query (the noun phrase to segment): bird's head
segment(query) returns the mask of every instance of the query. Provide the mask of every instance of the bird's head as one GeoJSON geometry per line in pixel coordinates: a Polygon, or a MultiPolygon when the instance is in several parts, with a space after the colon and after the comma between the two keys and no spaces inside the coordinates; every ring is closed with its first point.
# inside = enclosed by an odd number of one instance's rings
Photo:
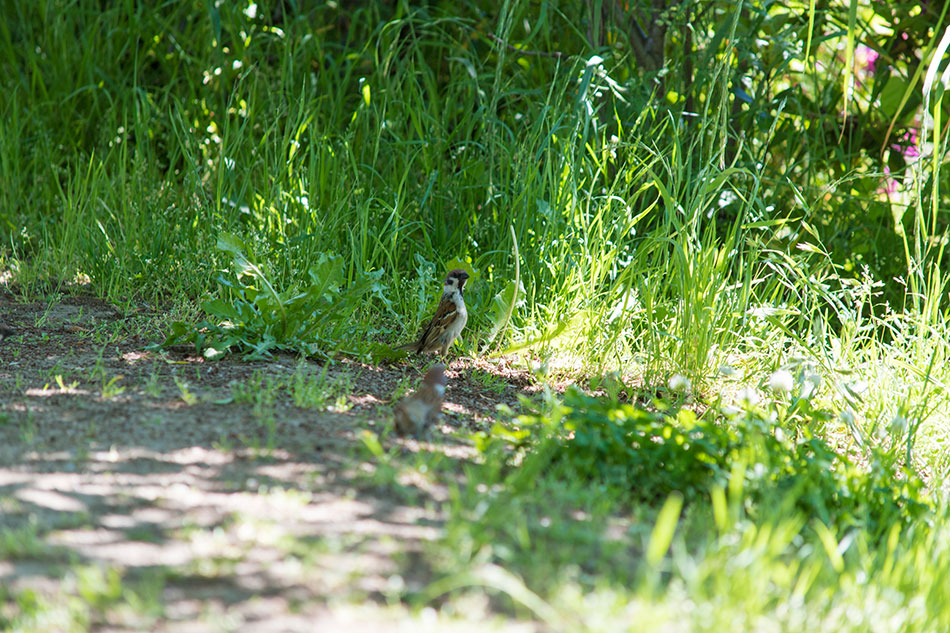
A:
{"type": "Polygon", "coordinates": [[[439,363],[430,368],[425,375],[423,380],[424,384],[430,386],[440,397],[444,394],[446,382],[446,377],[444,372],[445,368],[444,364],[439,363]]]}
{"type": "Polygon", "coordinates": [[[445,282],[445,290],[450,290],[457,289],[461,291],[466,281],[470,277],[468,273],[461,269],[454,269],[449,272],[445,282]]]}

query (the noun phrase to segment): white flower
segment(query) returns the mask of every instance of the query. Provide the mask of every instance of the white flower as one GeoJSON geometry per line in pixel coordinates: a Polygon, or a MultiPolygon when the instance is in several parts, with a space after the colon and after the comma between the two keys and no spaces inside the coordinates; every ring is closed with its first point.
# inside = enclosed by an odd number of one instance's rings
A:
{"type": "Polygon", "coordinates": [[[669,381],[669,387],[673,392],[685,393],[691,391],[691,381],[685,376],[678,374],[674,374],[669,381]]]}
{"type": "Polygon", "coordinates": [[[790,372],[783,369],[781,369],[774,372],[771,376],[769,382],[769,389],[776,394],[786,394],[792,391],[794,384],[794,378],[790,372]]]}
{"type": "Polygon", "coordinates": [[[749,406],[753,406],[759,402],[760,398],[759,394],[754,388],[747,387],[740,390],[738,394],[738,399],[739,403],[749,406]]]}

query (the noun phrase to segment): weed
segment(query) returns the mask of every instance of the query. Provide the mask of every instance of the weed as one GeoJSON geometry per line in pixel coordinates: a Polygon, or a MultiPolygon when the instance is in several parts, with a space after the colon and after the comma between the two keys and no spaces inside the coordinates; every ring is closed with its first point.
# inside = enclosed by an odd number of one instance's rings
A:
{"type": "Polygon", "coordinates": [[[214,449],[226,454],[231,454],[234,449],[234,441],[222,432],[219,437],[213,444],[214,449]]]}
{"type": "Polygon", "coordinates": [[[260,417],[272,410],[276,404],[279,393],[282,388],[282,381],[272,376],[266,375],[260,370],[255,370],[245,382],[235,382],[231,384],[232,400],[235,404],[251,404],[254,415],[260,417]]]}
{"type": "Polygon", "coordinates": [[[78,381],[73,381],[66,385],[61,374],[56,374],[55,379],[56,384],[60,390],[66,392],[74,390],[79,385],[78,381]]]}
{"type": "Polygon", "coordinates": [[[477,368],[473,368],[469,374],[469,378],[474,382],[478,384],[483,388],[497,394],[503,393],[507,387],[507,382],[500,376],[491,372],[477,368]]]}
{"type": "Polygon", "coordinates": [[[291,394],[296,407],[321,409],[325,407],[330,395],[328,387],[328,377],[329,363],[325,364],[318,374],[312,371],[304,360],[299,360],[296,366],[291,386],[291,394]]]}
{"type": "Polygon", "coordinates": [[[126,388],[118,384],[119,382],[124,376],[120,374],[113,377],[107,381],[104,381],[101,388],[101,396],[104,400],[108,400],[118,396],[124,392],[126,388]]]}
{"type": "Polygon", "coordinates": [[[152,371],[144,383],[142,388],[145,393],[152,398],[159,398],[162,393],[162,387],[160,383],[160,377],[155,367],[153,366],[152,371]]]}
{"type": "Polygon", "coordinates": [[[347,397],[353,390],[353,380],[352,375],[346,372],[340,372],[333,376],[329,375],[329,363],[325,364],[319,373],[312,371],[306,361],[300,360],[297,365],[290,383],[290,390],[295,406],[320,410],[330,407],[339,412],[343,412],[349,408],[347,397]]]}
{"type": "MultiPolygon", "coordinates": [[[[169,346],[184,343],[192,343],[209,358],[214,358],[234,348],[250,358],[265,357],[278,350],[292,351],[305,355],[319,354],[327,358],[340,349],[339,342],[346,339],[357,340],[352,317],[360,309],[364,295],[378,287],[382,272],[365,273],[360,281],[343,289],[344,273],[342,261],[338,257],[323,253],[308,271],[309,283],[302,288],[293,288],[279,292],[270,281],[263,267],[254,262],[248,245],[233,235],[222,233],[218,239],[218,248],[232,258],[231,277],[219,276],[217,282],[233,296],[232,300],[217,299],[203,303],[202,307],[212,320],[203,322],[194,327],[178,321],[172,325],[172,332],[162,345],[169,346]]],[[[365,346],[349,346],[344,350],[350,353],[366,352],[365,346]]]]}
{"type": "Polygon", "coordinates": [[[179,395],[181,399],[187,406],[192,406],[198,403],[198,397],[192,393],[190,387],[187,382],[175,375],[174,378],[175,383],[179,390],[179,395]]]}
{"type": "Polygon", "coordinates": [[[98,350],[93,366],[89,370],[89,380],[92,382],[99,382],[104,384],[107,380],[107,371],[104,364],[105,345],[98,350]]]}

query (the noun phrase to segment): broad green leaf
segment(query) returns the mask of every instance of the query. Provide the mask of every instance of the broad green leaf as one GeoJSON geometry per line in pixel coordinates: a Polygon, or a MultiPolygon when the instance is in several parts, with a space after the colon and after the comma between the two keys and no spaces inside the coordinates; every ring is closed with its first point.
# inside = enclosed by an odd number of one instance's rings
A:
{"type": "Polygon", "coordinates": [[[508,282],[503,290],[495,295],[492,300],[492,326],[486,339],[492,342],[502,328],[506,325],[513,310],[524,305],[525,290],[523,286],[519,287],[514,280],[508,282]]]}
{"type": "Polygon", "coordinates": [[[469,261],[465,261],[459,258],[455,258],[446,262],[444,274],[447,274],[449,270],[458,269],[464,270],[471,278],[467,281],[467,285],[479,279],[479,276],[469,261]]]}
{"type": "Polygon", "coordinates": [[[408,353],[404,350],[397,350],[387,345],[376,342],[370,342],[367,348],[367,352],[372,362],[377,364],[388,362],[400,361],[408,357],[408,353]]]}
{"type": "Polygon", "coordinates": [[[238,322],[242,320],[242,316],[236,308],[221,299],[214,299],[214,300],[203,302],[200,307],[208,314],[217,318],[229,320],[233,322],[238,322]]]}
{"type": "Polygon", "coordinates": [[[332,298],[326,295],[336,295],[339,291],[339,287],[343,279],[343,260],[337,256],[323,252],[318,255],[318,262],[307,271],[313,283],[306,291],[313,299],[332,298]]]}
{"type": "Polygon", "coordinates": [[[253,263],[249,261],[245,254],[246,247],[243,241],[235,235],[225,232],[220,232],[216,245],[218,249],[230,254],[232,260],[233,272],[238,275],[249,275],[257,277],[262,276],[258,268],[253,263]]]}

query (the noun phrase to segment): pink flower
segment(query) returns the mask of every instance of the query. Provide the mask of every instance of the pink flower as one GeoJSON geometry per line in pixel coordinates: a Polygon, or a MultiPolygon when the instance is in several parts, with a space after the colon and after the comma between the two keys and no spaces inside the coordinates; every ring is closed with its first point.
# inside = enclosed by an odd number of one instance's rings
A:
{"type": "Polygon", "coordinates": [[[875,72],[876,62],[880,54],[875,50],[863,44],[859,44],[854,51],[859,65],[863,60],[864,70],[867,74],[872,74],[875,72]]]}
{"type": "Polygon", "coordinates": [[[898,189],[898,181],[890,176],[890,171],[888,166],[884,166],[884,173],[883,184],[878,191],[887,194],[892,194],[898,189]]]}
{"type": "Polygon", "coordinates": [[[906,131],[898,138],[898,142],[891,145],[891,149],[900,152],[907,159],[911,159],[919,157],[919,151],[917,146],[918,142],[918,130],[911,128],[906,131]]]}

